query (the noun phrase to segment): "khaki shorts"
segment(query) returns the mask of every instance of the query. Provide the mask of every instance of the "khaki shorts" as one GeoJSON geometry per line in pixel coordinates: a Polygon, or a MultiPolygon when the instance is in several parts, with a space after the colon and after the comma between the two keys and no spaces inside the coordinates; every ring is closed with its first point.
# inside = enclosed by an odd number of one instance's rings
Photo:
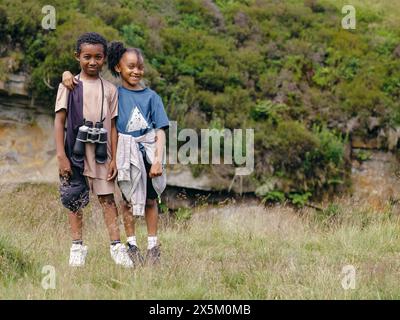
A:
{"type": "Polygon", "coordinates": [[[110,181],[105,180],[103,179],[99,179],[88,177],[86,177],[88,184],[89,187],[91,191],[94,195],[101,195],[114,194],[115,188],[115,184],[114,180],[110,181]]]}

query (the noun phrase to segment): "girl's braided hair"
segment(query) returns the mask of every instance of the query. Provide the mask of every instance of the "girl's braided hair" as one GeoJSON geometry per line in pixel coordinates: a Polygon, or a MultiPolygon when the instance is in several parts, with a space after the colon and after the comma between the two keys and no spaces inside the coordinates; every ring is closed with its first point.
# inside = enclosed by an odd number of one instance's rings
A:
{"type": "Polygon", "coordinates": [[[108,53],[108,67],[110,71],[114,77],[119,77],[119,73],[115,70],[115,67],[119,62],[125,52],[135,52],[136,55],[140,63],[143,64],[143,59],[144,61],[143,55],[140,49],[136,48],[126,48],[122,42],[117,41],[113,41],[109,44],[108,53]]]}

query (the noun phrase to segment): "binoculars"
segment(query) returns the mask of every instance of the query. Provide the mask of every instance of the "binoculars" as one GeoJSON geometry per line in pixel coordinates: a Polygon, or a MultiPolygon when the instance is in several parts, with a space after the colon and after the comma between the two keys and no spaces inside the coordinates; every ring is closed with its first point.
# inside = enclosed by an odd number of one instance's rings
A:
{"type": "Polygon", "coordinates": [[[79,127],[75,143],[73,149],[73,154],[75,159],[79,161],[83,161],[85,154],[85,143],[90,143],[95,144],[95,158],[96,162],[102,164],[107,161],[107,130],[103,126],[103,122],[96,122],[94,127],[92,121],[85,121],[83,125],[79,127]]]}

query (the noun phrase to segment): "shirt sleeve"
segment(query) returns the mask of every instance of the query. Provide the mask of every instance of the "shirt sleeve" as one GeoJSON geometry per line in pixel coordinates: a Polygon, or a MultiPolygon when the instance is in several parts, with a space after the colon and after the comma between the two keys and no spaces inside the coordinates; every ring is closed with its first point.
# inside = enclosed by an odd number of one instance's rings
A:
{"type": "Polygon", "coordinates": [[[153,96],[151,107],[152,107],[151,114],[151,119],[153,124],[153,128],[159,129],[161,128],[166,130],[169,126],[169,120],[165,111],[165,110],[161,97],[157,94],[155,94],[154,98],[153,96]]]}
{"type": "Polygon", "coordinates": [[[62,109],[63,109],[67,110],[68,106],[68,102],[69,90],[61,83],[60,82],[58,89],[55,105],[55,113],[56,113],[62,109]]]}
{"type": "Polygon", "coordinates": [[[111,92],[110,107],[110,111],[111,119],[112,119],[118,116],[118,92],[117,88],[113,85],[112,86],[111,92]]]}

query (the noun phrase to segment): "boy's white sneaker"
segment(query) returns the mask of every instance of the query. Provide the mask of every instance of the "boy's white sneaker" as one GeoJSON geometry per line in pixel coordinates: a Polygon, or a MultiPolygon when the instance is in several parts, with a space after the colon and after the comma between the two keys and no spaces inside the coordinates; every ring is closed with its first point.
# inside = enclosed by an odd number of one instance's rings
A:
{"type": "Polygon", "coordinates": [[[86,246],[79,244],[72,244],[70,251],[70,255],[69,264],[72,267],[80,267],[85,265],[85,260],[87,253],[87,246],[86,246]]]}
{"type": "Polygon", "coordinates": [[[124,267],[128,268],[132,268],[133,267],[133,263],[129,257],[126,246],[122,243],[118,243],[114,245],[110,245],[110,253],[112,258],[117,265],[121,265],[124,267]]]}

